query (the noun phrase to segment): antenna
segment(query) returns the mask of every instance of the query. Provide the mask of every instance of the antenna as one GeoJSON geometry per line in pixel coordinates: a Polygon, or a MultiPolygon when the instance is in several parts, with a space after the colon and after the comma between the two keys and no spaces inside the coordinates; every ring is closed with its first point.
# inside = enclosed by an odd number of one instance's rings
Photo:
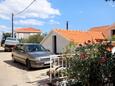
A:
{"type": "Polygon", "coordinates": [[[66,30],[70,29],[68,27],[68,21],[66,21],[66,30]]]}

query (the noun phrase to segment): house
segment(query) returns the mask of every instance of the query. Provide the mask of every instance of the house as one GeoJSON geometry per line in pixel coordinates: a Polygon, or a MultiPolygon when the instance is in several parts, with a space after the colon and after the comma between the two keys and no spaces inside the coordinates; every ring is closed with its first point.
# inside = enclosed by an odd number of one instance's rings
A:
{"type": "Polygon", "coordinates": [[[111,37],[115,35],[115,24],[111,25],[109,25],[96,27],[91,28],[89,31],[102,32],[102,33],[106,39],[111,39],[111,37]]]}
{"type": "Polygon", "coordinates": [[[51,52],[56,53],[61,53],[66,46],[72,42],[74,42],[76,44],[84,44],[84,42],[86,42],[90,40],[90,41],[97,42],[99,40],[104,40],[105,39],[102,33],[98,32],[90,32],[92,31],[85,32],[70,30],[66,30],[56,29],[54,30],[53,30],[43,39],[41,43],[45,48],[50,50],[51,52]]]}
{"type": "Polygon", "coordinates": [[[16,38],[20,39],[27,38],[32,35],[40,34],[42,32],[38,29],[32,28],[16,28],[15,31],[16,38]]]}

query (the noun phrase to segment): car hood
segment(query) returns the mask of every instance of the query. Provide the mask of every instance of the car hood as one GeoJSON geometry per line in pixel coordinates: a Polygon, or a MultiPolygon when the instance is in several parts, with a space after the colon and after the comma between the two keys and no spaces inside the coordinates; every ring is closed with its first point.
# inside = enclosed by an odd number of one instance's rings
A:
{"type": "Polygon", "coordinates": [[[34,58],[42,57],[46,57],[52,55],[54,55],[50,52],[45,52],[47,51],[43,52],[44,51],[40,52],[29,52],[28,54],[34,58]]]}
{"type": "Polygon", "coordinates": [[[11,40],[7,40],[6,39],[5,44],[10,45],[15,45],[19,43],[19,41],[17,40],[15,41],[11,40]]]}

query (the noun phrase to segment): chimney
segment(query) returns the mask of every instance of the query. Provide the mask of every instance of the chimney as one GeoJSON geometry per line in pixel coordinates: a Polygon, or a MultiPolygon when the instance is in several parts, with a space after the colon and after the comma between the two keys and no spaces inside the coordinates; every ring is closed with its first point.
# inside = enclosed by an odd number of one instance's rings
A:
{"type": "Polygon", "coordinates": [[[66,21],[66,30],[68,30],[68,21],[66,21]]]}

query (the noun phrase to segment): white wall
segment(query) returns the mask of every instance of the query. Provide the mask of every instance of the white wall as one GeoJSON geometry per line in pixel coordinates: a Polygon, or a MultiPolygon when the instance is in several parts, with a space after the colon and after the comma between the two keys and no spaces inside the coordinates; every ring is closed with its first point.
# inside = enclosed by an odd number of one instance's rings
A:
{"type": "Polygon", "coordinates": [[[53,47],[52,40],[52,36],[56,35],[57,39],[57,53],[61,53],[63,50],[70,42],[66,39],[61,36],[57,33],[55,32],[51,32],[50,36],[49,34],[48,37],[42,42],[41,43],[45,48],[51,50],[49,51],[53,52],[53,47]]]}
{"type": "Polygon", "coordinates": [[[24,38],[28,38],[29,36],[39,34],[37,33],[16,33],[16,38],[19,39],[24,38]]]}

